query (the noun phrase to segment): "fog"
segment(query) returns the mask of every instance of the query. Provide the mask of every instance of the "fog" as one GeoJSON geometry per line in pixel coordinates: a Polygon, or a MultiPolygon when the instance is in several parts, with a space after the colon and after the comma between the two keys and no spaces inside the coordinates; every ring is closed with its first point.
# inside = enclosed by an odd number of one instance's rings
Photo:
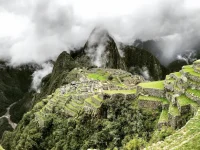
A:
{"type": "MultiPolygon", "coordinates": [[[[199,28],[200,24],[200,2],[197,0],[153,0],[149,1],[145,0],[117,0],[119,1],[111,0],[55,0],[0,0],[0,59],[8,60],[11,65],[15,66],[31,62],[42,64],[50,59],[55,60],[60,53],[64,50],[68,52],[74,48],[78,48],[84,45],[93,29],[97,26],[100,26],[108,30],[117,42],[122,42],[128,44],[132,44],[135,39],[147,40],[152,39],[154,40],[165,39],[160,46],[163,53],[162,57],[166,64],[168,63],[174,55],[184,50],[192,49],[200,40],[200,32],[199,28]]],[[[97,61],[96,64],[100,64],[102,62],[97,61]]],[[[98,48],[103,52],[102,47],[98,48]]]]}

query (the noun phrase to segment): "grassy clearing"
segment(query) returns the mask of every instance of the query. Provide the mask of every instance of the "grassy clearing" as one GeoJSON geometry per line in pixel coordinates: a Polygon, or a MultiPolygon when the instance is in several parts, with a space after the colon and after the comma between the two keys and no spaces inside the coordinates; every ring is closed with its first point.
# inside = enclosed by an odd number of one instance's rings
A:
{"type": "Polygon", "coordinates": [[[89,78],[102,81],[106,81],[108,78],[108,76],[106,75],[104,75],[96,73],[90,73],[92,74],[88,74],[88,78],[89,78]]]}
{"type": "Polygon", "coordinates": [[[159,121],[159,123],[168,122],[168,110],[162,110],[158,123],[159,121]]]}
{"type": "Polygon", "coordinates": [[[136,94],[136,89],[132,90],[105,90],[104,93],[109,94],[136,94]]]}
{"type": "Polygon", "coordinates": [[[154,81],[156,82],[151,82],[141,83],[137,86],[140,86],[144,88],[148,88],[159,89],[164,89],[164,86],[163,81],[154,81]]]}
{"type": "Polygon", "coordinates": [[[169,107],[169,113],[174,116],[180,116],[180,113],[177,107],[176,107],[171,104],[169,107]]]}

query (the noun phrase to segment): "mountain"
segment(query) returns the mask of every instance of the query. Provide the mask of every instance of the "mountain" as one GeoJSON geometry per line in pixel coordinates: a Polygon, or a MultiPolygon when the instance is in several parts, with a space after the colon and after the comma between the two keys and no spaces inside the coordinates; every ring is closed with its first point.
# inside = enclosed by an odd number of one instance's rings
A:
{"type": "MultiPolygon", "coordinates": [[[[32,74],[36,68],[38,66],[36,66],[32,64],[23,65],[18,67],[11,67],[6,64],[8,62],[1,61],[0,64],[0,113],[0,118],[1,116],[0,123],[1,121],[0,128],[1,128],[0,133],[0,138],[5,130],[13,130],[14,126],[13,127],[9,124],[9,120],[5,118],[9,115],[13,116],[9,118],[10,119],[11,118],[11,123],[13,120],[16,124],[17,120],[13,119],[14,114],[19,114],[20,110],[23,106],[23,104],[18,107],[20,109],[12,109],[12,112],[10,106],[14,107],[14,105],[18,105],[18,104],[22,98],[23,100],[24,95],[29,92],[32,80],[32,74]]],[[[30,109],[26,109],[22,114],[18,115],[17,116],[21,119],[23,114],[29,110],[30,109]]]]}
{"type": "Polygon", "coordinates": [[[75,60],[77,63],[78,61],[81,66],[90,67],[95,67],[110,68],[126,70],[134,74],[137,74],[145,76],[150,80],[154,80],[163,79],[164,77],[168,72],[168,71],[165,67],[161,65],[157,58],[149,52],[144,49],[142,49],[132,46],[121,44],[120,43],[118,48],[116,43],[114,40],[110,35],[107,30],[100,28],[95,28],[90,35],[84,47],[79,50],[71,52],[71,55],[75,60]]]}
{"type": "Polygon", "coordinates": [[[107,30],[100,28],[95,28],[91,33],[83,49],[81,49],[80,53],[76,59],[80,64],[88,67],[89,66],[93,66],[105,68],[111,68],[127,70],[123,60],[120,56],[118,49],[114,40],[110,35],[107,30]]]}
{"type": "MultiPolygon", "coordinates": [[[[2,105],[5,110],[9,106],[9,114],[12,115],[8,118],[14,123],[18,123],[17,128],[14,132],[23,132],[21,126],[29,128],[28,123],[34,121],[32,113],[28,120],[21,117],[26,118],[26,112],[34,110],[34,106],[42,103],[44,99],[48,99],[45,103],[51,100],[48,98],[59,89],[64,86],[73,84],[80,80],[82,87],[87,87],[89,83],[84,84],[82,80],[92,80],[90,79],[100,80],[99,84],[95,85],[98,87],[102,84],[108,84],[109,86],[107,90],[114,87],[119,90],[121,89],[121,95],[127,96],[126,91],[123,93],[124,89],[128,90],[128,94],[133,96],[132,83],[134,86],[143,80],[143,78],[136,75],[141,75],[149,80],[154,80],[163,79],[167,71],[152,54],[143,49],[137,48],[131,46],[123,45],[122,47],[118,47],[111,35],[106,30],[99,28],[95,28],[92,32],[85,45],[79,50],[70,52],[70,54],[64,51],[58,57],[54,63],[53,72],[42,79],[40,94],[30,90],[32,75],[36,68],[32,68],[24,66],[16,68],[24,74],[18,77],[23,77],[23,82],[28,82],[22,84],[24,88],[20,87],[19,89],[25,89],[20,98],[14,100],[5,107],[2,105]],[[134,77],[129,73],[124,71],[128,71],[135,75],[133,80],[129,77],[134,77]],[[89,76],[84,76],[85,74],[89,74],[89,76]],[[111,70],[113,69],[120,69],[118,70],[111,70]],[[96,70],[98,73],[94,74],[96,70]],[[29,74],[26,73],[30,70],[29,74]],[[10,106],[13,102],[14,104],[10,106]]],[[[127,134],[113,128],[113,132],[116,132],[119,139],[119,146],[123,145],[123,139],[126,141],[126,136],[133,134],[129,130],[131,122],[127,121],[123,122],[123,117],[127,118],[129,114],[125,113],[123,116],[123,111],[129,112],[129,108],[134,111],[129,113],[135,112],[132,117],[136,118],[135,123],[149,124],[143,129],[135,129],[134,135],[139,134],[139,130],[143,133],[148,127],[149,135],[147,136],[149,139],[155,124],[150,125],[150,121],[158,119],[157,117],[153,117],[142,121],[140,117],[138,119],[137,115],[147,118],[152,115],[152,111],[149,113],[144,111],[135,109],[130,105],[126,109],[124,103],[120,102],[113,106],[111,104],[104,106],[114,111],[110,115],[115,114],[116,118],[108,119],[108,127],[114,125],[118,126],[117,122],[123,123],[128,122],[127,127],[127,134]],[[122,105],[124,105],[119,111],[118,108],[122,105]]],[[[84,111],[81,111],[83,119],[89,117],[89,121],[93,120],[96,125],[102,127],[102,129],[107,128],[107,125],[101,124],[103,123],[102,118],[107,119],[103,117],[107,112],[103,110],[99,115],[100,118],[96,118],[84,111]],[[100,124],[97,122],[100,121],[100,124]]],[[[88,107],[82,104],[80,106],[75,103],[69,105],[69,109],[72,109],[72,112],[68,111],[67,118],[73,116],[74,111],[76,112],[73,107],[84,107],[82,108],[88,107]]],[[[11,127],[5,120],[1,128],[3,129],[1,135],[5,130],[10,131],[11,127]]],[[[53,135],[44,135],[48,132],[46,130],[39,135],[47,140],[53,135]]],[[[83,137],[88,138],[87,142],[91,142],[90,135],[83,132],[83,137]]],[[[86,88],[75,96],[84,95],[84,90],[87,91],[90,89],[86,88]]],[[[83,128],[79,119],[75,118],[71,122],[79,122],[78,124],[83,128]]],[[[80,89],[74,89],[69,97],[74,97],[71,99],[75,99],[73,93],[80,89]]],[[[22,81],[12,75],[12,81],[22,81]]],[[[104,140],[112,144],[115,142],[107,139],[104,140]]],[[[96,132],[96,128],[94,129],[88,130],[88,132],[96,132]]],[[[49,119],[55,119],[55,122],[59,121],[50,115],[49,119]]],[[[86,127],[90,128],[92,124],[88,123],[86,127]]],[[[3,68],[7,67],[4,63],[0,67],[3,68]]],[[[64,99],[61,97],[56,97],[57,100],[64,99]]],[[[81,143],[75,147],[80,149],[81,143]]],[[[60,109],[56,104],[54,109],[60,109]]],[[[61,114],[57,119],[63,119],[61,114]]],[[[6,149],[13,146],[8,144],[6,149]]],[[[156,110],[153,114],[160,114],[156,110]]],[[[38,146],[42,150],[41,142],[38,146]]],[[[4,141],[6,141],[5,139],[10,136],[4,136],[4,141]]],[[[11,136],[17,140],[17,136],[11,136]]],[[[49,147],[51,147],[46,143],[42,143],[49,147]]],[[[97,92],[98,88],[92,92],[97,92]]],[[[112,103],[117,99],[113,99],[111,103],[112,103]]],[[[105,142],[102,147],[106,147],[105,142]]],[[[36,149],[39,148],[31,145],[36,149]]],[[[47,114],[46,110],[43,114],[47,114]]],[[[37,124],[33,125],[37,128],[37,124]]],[[[72,145],[68,145],[70,149],[72,145]]],[[[46,123],[51,126],[51,123],[46,123]]],[[[99,134],[102,134],[100,129],[99,134]]],[[[85,95],[89,98],[88,94],[85,95]]],[[[10,90],[8,93],[12,93],[10,90]]],[[[40,130],[38,127],[36,130],[40,130]]],[[[66,100],[65,97],[63,102],[66,100]]],[[[68,119],[66,121],[67,124],[68,119]]]]}
{"type": "Polygon", "coordinates": [[[200,80],[200,59],[192,65],[185,66],[178,72],[172,73],[166,76],[165,80],[149,82],[144,80],[144,78],[119,69],[97,68],[74,68],[66,75],[65,79],[71,79],[71,81],[64,83],[51,94],[44,98],[34,106],[32,110],[25,114],[23,118],[13,132],[5,132],[2,139],[2,145],[6,150],[13,149],[81,149],[141,149],[152,145],[152,149],[173,148],[182,149],[186,148],[193,149],[198,149],[199,145],[199,132],[198,128],[199,122],[199,110],[200,100],[198,95],[200,88],[198,83],[200,80]],[[180,128],[182,130],[173,131],[180,128]],[[162,140],[166,140],[163,142],[158,142],[162,140]]]}
{"type": "Polygon", "coordinates": [[[121,49],[124,55],[125,65],[126,63],[127,69],[128,71],[134,74],[138,74],[143,75],[146,79],[151,80],[159,80],[164,78],[164,77],[167,73],[167,69],[163,66],[160,63],[157,58],[147,51],[143,49],[137,48],[133,46],[125,46],[127,45],[123,46],[122,45],[121,49]]]}
{"type": "Polygon", "coordinates": [[[69,84],[65,84],[56,89],[56,91],[36,104],[30,112],[26,113],[14,132],[6,132],[2,140],[3,147],[7,149],[53,149],[79,149],[96,148],[105,149],[109,146],[112,148],[121,146],[128,141],[128,139],[134,135],[140,135],[148,138],[152,132],[159,115],[159,111],[150,112],[150,113],[134,108],[135,104],[134,100],[136,95],[135,85],[145,80],[141,77],[136,75],[134,76],[125,71],[113,69],[94,68],[88,69],[75,68],[65,77],[68,78],[73,77],[73,81],[69,84]],[[145,135],[146,131],[148,131],[149,135],[145,135]]]}

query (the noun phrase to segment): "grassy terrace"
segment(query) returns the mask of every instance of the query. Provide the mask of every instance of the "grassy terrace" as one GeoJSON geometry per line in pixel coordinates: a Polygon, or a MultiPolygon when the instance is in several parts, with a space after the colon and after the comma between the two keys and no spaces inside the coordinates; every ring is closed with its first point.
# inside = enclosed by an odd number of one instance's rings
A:
{"type": "Polygon", "coordinates": [[[193,62],[194,64],[199,63],[200,63],[200,60],[197,60],[193,62]]]}
{"type": "Polygon", "coordinates": [[[172,78],[168,75],[167,74],[165,80],[170,80],[172,78]]]}
{"type": "Polygon", "coordinates": [[[86,99],[85,98],[85,102],[91,105],[92,106],[96,107],[94,108],[99,108],[100,106],[95,104],[92,100],[91,97],[86,99]]]}
{"type": "Polygon", "coordinates": [[[179,72],[175,72],[170,74],[173,75],[177,77],[177,78],[181,77],[181,73],[179,72]]]}
{"type": "Polygon", "coordinates": [[[184,127],[179,130],[178,130],[173,134],[165,139],[164,141],[156,143],[151,146],[146,148],[146,149],[151,150],[160,150],[164,149],[169,150],[169,149],[180,150],[199,150],[200,148],[200,141],[199,143],[200,135],[200,110],[198,110],[198,113],[191,119],[188,122],[184,127]]]}
{"type": "Polygon", "coordinates": [[[177,107],[173,106],[172,107],[172,103],[169,108],[169,113],[174,116],[180,116],[180,113],[177,107]]]}
{"type": "Polygon", "coordinates": [[[185,73],[188,73],[194,76],[200,77],[200,74],[195,72],[193,68],[190,66],[186,67],[182,69],[185,73]]]}
{"type": "Polygon", "coordinates": [[[162,110],[158,123],[168,122],[168,110],[162,110]]]}
{"type": "Polygon", "coordinates": [[[192,65],[186,65],[181,68],[183,69],[191,69],[192,67],[192,65]]]}
{"type": "Polygon", "coordinates": [[[163,103],[168,103],[168,101],[164,98],[155,97],[151,96],[139,96],[138,100],[139,99],[140,100],[153,101],[159,101],[163,103]]]}
{"type": "Polygon", "coordinates": [[[97,100],[101,102],[103,101],[101,98],[100,99],[98,95],[94,95],[93,97],[97,100]]]}
{"type": "Polygon", "coordinates": [[[109,94],[121,94],[119,93],[124,94],[136,94],[136,89],[132,89],[134,90],[104,90],[104,93],[109,94]]]}
{"type": "Polygon", "coordinates": [[[141,83],[137,86],[140,86],[144,88],[148,88],[159,89],[164,89],[164,86],[163,81],[156,81],[154,82],[149,82],[141,83]]]}
{"type": "Polygon", "coordinates": [[[192,93],[195,95],[195,96],[200,97],[200,91],[199,90],[191,89],[187,89],[187,91],[185,92],[192,93]]]}
{"type": "Polygon", "coordinates": [[[181,107],[182,106],[189,105],[189,104],[193,105],[197,105],[197,103],[188,98],[184,95],[182,95],[178,97],[177,100],[181,107]]]}

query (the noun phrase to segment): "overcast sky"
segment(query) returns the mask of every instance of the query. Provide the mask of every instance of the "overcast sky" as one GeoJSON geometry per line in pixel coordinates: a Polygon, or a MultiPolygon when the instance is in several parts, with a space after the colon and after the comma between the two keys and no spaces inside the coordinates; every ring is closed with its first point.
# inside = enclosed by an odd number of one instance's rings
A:
{"type": "Polygon", "coordinates": [[[0,0],[0,59],[8,59],[12,65],[18,65],[23,63],[32,62],[42,63],[49,59],[55,59],[62,50],[69,51],[75,47],[83,46],[88,38],[90,33],[95,26],[102,26],[108,30],[117,41],[128,43],[132,43],[134,39],[139,38],[143,40],[165,38],[173,39],[171,43],[162,47],[168,57],[172,56],[174,51],[180,51],[179,46],[185,44],[188,49],[200,39],[200,1],[198,0],[0,0]]]}

